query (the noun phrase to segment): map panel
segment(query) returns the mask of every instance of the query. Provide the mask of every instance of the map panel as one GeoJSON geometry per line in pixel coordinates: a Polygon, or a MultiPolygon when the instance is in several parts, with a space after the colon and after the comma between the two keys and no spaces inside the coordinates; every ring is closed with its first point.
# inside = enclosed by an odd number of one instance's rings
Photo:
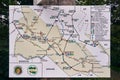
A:
{"type": "Polygon", "coordinates": [[[110,77],[110,6],[102,5],[98,5],[100,6],[9,6],[9,50],[10,48],[9,57],[9,77],[43,77],[72,77],[70,78],[79,77],[110,77]]]}

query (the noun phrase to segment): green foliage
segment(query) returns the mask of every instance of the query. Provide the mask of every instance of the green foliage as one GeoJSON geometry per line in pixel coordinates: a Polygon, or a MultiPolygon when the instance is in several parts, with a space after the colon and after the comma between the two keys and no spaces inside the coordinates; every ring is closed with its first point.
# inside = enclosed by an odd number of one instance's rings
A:
{"type": "Polygon", "coordinates": [[[113,69],[117,71],[120,71],[120,67],[117,66],[120,66],[120,25],[112,25],[111,30],[111,63],[112,67],[111,65],[112,69],[113,69]]]}
{"type": "Polygon", "coordinates": [[[0,80],[7,80],[8,76],[9,67],[8,62],[9,64],[8,59],[8,53],[7,55],[8,51],[9,50],[3,50],[1,51],[0,52],[0,56],[1,54],[0,58],[2,61],[1,60],[0,67],[1,67],[0,70],[0,80]],[[2,57],[2,58],[1,59],[1,57],[2,57]]]}
{"type": "Polygon", "coordinates": [[[105,4],[105,0],[76,0],[76,4],[79,5],[101,5],[105,4]]]}
{"type": "Polygon", "coordinates": [[[9,0],[9,5],[16,5],[17,4],[16,0],[9,0]]]}
{"type": "Polygon", "coordinates": [[[16,2],[19,2],[21,6],[22,5],[32,5],[33,4],[33,0],[9,0],[9,5],[17,5],[18,3],[16,2]]]}

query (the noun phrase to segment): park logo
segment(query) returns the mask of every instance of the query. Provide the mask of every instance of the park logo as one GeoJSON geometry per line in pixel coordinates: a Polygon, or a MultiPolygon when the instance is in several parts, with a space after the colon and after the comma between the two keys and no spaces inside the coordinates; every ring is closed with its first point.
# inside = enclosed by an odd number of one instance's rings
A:
{"type": "Polygon", "coordinates": [[[37,73],[37,67],[34,65],[30,65],[27,70],[28,70],[28,74],[31,75],[36,75],[37,73]]]}
{"type": "Polygon", "coordinates": [[[20,75],[22,72],[22,67],[20,66],[16,66],[14,69],[14,73],[18,75],[20,75]]]}

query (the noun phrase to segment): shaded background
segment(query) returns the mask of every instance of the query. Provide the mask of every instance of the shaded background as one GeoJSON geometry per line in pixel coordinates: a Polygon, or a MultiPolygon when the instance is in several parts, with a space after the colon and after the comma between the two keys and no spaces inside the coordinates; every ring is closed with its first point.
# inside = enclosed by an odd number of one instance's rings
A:
{"type": "MultiPolygon", "coordinates": [[[[102,79],[96,78],[91,79],[87,78],[82,78],[66,79],[46,79],[49,80],[120,80],[120,0],[74,0],[76,1],[72,0],[58,0],[60,2],[55,2],[56,0],[43,0],[43,2],[40,2],[39,5],[47,5],[45,4],[50,5],[48,4],[59,5],[64,4],[64,5],[68,4],[69,5],[75,5],[73,4],[80,5],[111,5],[111,78],[100,78],[102,79]],[[71,1],[71,3],[69,2],[71,1]],[[48,1],[50,2],[47,2],[48,1]],[[72,2],[73,1],[75,2],[72,2]]],[[[0,61],[1,59],[0,64],[0,80],[47,80],[45,79],[8,79],[9,69],[9,17],[8,19],[9,15],[9,5],[33,5],[33,0],[0,0],[0,61]]]]}

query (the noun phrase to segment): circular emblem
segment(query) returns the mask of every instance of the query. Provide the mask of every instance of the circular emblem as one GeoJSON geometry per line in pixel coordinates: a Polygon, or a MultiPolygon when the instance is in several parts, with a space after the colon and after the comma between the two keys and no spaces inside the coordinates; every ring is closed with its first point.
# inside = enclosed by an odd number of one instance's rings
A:
{"type": "Polygon", "coordinates": [[[22,69],[21,66],[16,66],[14,70],[14,73],[18,75],[20,75],[22,73],[22,69]]]}
{"type": "Polygon", "coordinates": [[[32,75],[36,75],[37,73],[37,67],[34,65],[30,65],[28,68],[28,74],[32,75]]]}

